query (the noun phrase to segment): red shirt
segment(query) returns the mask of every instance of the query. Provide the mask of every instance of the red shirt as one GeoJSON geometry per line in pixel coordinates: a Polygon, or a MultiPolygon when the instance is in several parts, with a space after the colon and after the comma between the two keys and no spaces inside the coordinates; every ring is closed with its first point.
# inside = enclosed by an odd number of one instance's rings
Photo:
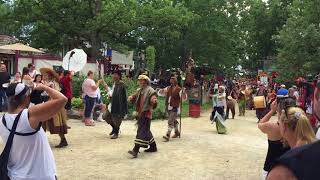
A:
{"type": "Polygon", "coordinates": [[[64,95],[68,98],[72,98],[73,94],[72,93],[72,86],[71,82],[72,80],[69,76],[65,76],[61,78],[60,82],[62,85],[64,89],[64,95]]]}

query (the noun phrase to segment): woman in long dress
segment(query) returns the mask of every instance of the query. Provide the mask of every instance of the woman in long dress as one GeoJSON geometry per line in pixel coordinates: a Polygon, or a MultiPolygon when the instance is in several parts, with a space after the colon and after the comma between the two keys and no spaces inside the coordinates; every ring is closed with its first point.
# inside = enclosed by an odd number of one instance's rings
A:
{"type": "MultiPolygon", "coordinates": [[[[67,126],[67,116],[66,111],[64,108],[60,108],[62,109],[51,119],[44,124],[43,128],[48,131],[52,134],[59,134],[61,140],[59,145],[55,146],[56,148],[60,148],[68,146],[68,144],[65,135],[67,132],[68,127],[67,126]]],[[[39,70],[43,76],[43,84],[44,84],[58,91],[60,91],[61,90],[58,82],[58,76],[54,71],[54,70],[47,68],[43,68],[39,70]]]]}

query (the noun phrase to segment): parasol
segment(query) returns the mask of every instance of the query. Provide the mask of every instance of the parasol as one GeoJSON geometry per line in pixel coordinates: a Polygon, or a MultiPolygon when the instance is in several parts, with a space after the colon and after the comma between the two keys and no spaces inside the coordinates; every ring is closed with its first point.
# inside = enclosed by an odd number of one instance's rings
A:
{"type": "Polygon", "coordinates": [[[12,44],[8,45],[0,46],[0,49],[5,50],[23,51],[30,52],[40,53],[44,53],[44,52],[39,50],[26,45],[19,43],[15,43],[17,44],[12,44]]]}
{"type": "Polygon", "coordinates": [[[82,70],[87,62],[87,54],[81,49],[74,49],[71,51],[67,52],[67,53],[63,59],[63,63],[62,65],[65,70],[67,70],[77,72],[82,70]]]}

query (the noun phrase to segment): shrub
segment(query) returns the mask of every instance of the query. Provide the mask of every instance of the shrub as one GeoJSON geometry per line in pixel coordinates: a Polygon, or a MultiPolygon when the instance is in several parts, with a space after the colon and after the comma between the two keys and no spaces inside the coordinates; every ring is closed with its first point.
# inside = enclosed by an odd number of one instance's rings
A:
{"type": "Polygon", "coordinates": [[[80,109],[84,107],[82,100],[83,99],[79,97],[77,98],[72,98],[71,104],[72,102],[72,107],[75,108],[80,109]]]}
{"type": "MultiPolygon", "coordinates": [[[[81,89],[82,84],[86,77],[82,75],[78,76],[73,78],[73,89],[74,97],[76,97],[72,99],[72,106],[75,108],[83,108],[83,105],[81,97],[81,89]]],[[[167,114],[165,108],[165,98],[163,97],[158,97],[158,104],[157,108],[153,111],[153,119],[163,119],[167,118],[167,114]]],[[[126,77],[124,77],[123,80],[127,87],[127,92],[128,96],[129,96],[135,93],[138,88],[138,86],[137,81],[126,77]]],[[[102,100],[104,104],[108,104],[110,100],[107,96],[107,90],[101,84],[100,88],[101,92],[102,100]]],[[[188,101],[184,101],[182,107],[182,117],[188,117],[189,111],[189,105],[188,101]]],[[[128,118],[131,119],[133,118],[132,115],[135,110],[135,108],[132,104],[128,104],[128,118]]],[[[112,80],[111,76],[108,76],[104,78],[105,82],[110,86],[112,86],[112,80]]],[[[205,104],[202,108],[203,110],[207,110],[211,108],[211,103],[207,103],[209,104],[205,104]]]]}
{"type": "Polygon", "coordinates": [[[73,96],[74,97],[81,97],[82,93],[82,84],[86,78],[86,76],[82,75],[76,75],[78,76],[74,76],[72,80],[73,96]]]}

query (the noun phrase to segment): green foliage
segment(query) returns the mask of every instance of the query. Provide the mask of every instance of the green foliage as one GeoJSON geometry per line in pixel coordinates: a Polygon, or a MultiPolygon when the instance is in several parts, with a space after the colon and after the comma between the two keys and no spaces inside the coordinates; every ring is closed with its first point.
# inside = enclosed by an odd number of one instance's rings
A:
{"type": "Polygon", "coordinates": [[[78,97],[76,98],[72,98],[72,99],[71,103],[73,108],[80,109],[82,109],[84,106],[82,99],[83,98],[78,97]]]}
{"type": "Polygon", "coordinates": [[[278,50],[279,52],[277,57],[276,68],[280,71],[281,75],[280,80],[283,82],[289,82],[293,80],[299,76],[305,76],[308,74],[315,74],[319,73],[320,67],[319,58],[320,60],[320,26],[319,28],[320,20],[319,15],[320,7],[319,3],[314,1],[307,1],[303,2],[299,1],[294,1],[292,8],[290,10],[290,16],[285,26],[275,38],[277,40],[279,48],[278,50]]]}
{"type": "Polygon", "coordinates": [[[146,54],[147,68],[150,72],[151,75],[154,71],[155,65],[155,61],[156,51],[154,47],[152,46],[148,46],[146,50],[146,54]]]}
{"type": "Polygon", "coordinates": [[[309,0],[305,1],[293,0],[243,0],[229,1],[185,0],[89,0],[76,1],[72,0],[45,0],[41,1],[27,0],[17,0],[15,1],[3,1],[9,3],[0,3],[0,33],[13,35],[19,39],[28,43],[32,46],[44,48],[52,52],[64,54],[66,50],[76,47],[83,48],[91,58],[95,59],[101,56],[100,50],[105,42],[114,49],[122,51],[147,49],[147,59],[151,71],[160,67],[167,68],[182,66],[189,56],[193,57],[198,65],[206,63],[231,75],[237,72],[233,69],[239,64],[245,69],[253,72],[264,67],[263,60],[269,57],[276,58],[277,70],[282,71],[284,79],[317,71],[320,67],[316,62],[319,58],[319,2],[309,0]],[[156,61],[148,61],[149,56],[156,61]],[[92,47],[86,46],[88,42],[92,47]],[[291,72],[286,72],[289,68],[291,72]]]}
{"type": "Polygon", "coordinates": [[[158,104],[157,108],[153,111],[153,119],[166,119],[167,117],[167,112],[165,110],[165,98],[163,97],[158,97],[158,104]]]}
{"type": "Polygon", "coordinates": [[[82,75],[76,75],[78,76],[74,76],[72,80],[73,96],[74,97],[81,97],[82,93],[82,84],[86,78],[86,76],[82,75]]]}

